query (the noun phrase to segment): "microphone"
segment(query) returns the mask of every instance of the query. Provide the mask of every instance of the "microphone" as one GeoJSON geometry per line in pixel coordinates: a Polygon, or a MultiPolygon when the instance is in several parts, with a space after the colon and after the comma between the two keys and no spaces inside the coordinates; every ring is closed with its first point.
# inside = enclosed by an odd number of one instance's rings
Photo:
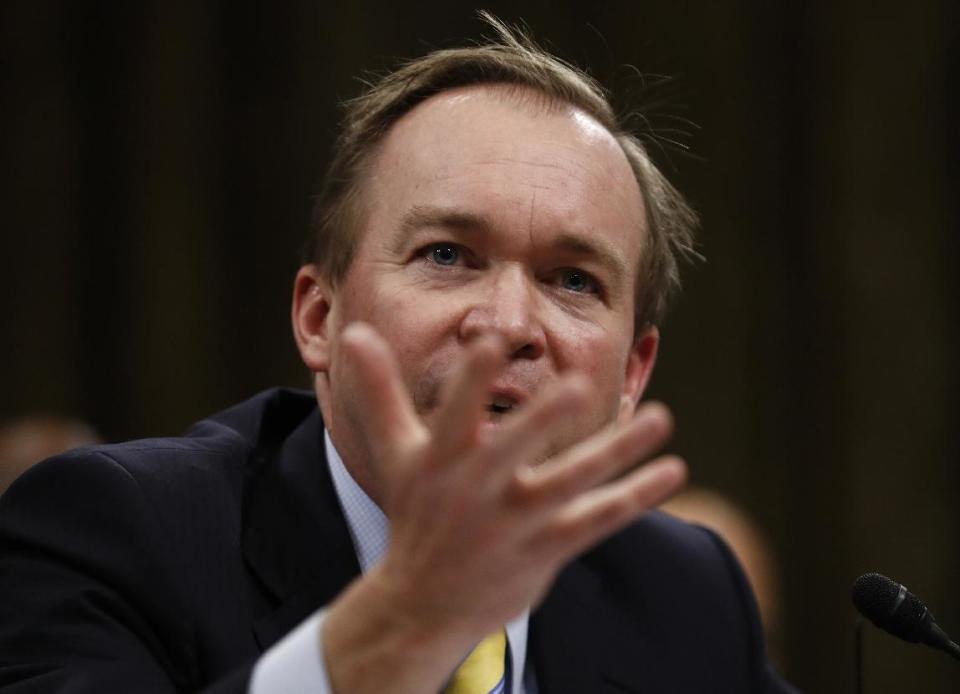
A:
{"type": "Polygon", "coordinates": [[[946,652],[960,661],[960,648],[936,623],[933,616],[925,605],[902,585],[882,575],[875,573],[861,575],[854,583],[852,590],[852,600],[858,611],[873,622],[876,626],[895,636],[912,643],[922,643],[946,652]]]}

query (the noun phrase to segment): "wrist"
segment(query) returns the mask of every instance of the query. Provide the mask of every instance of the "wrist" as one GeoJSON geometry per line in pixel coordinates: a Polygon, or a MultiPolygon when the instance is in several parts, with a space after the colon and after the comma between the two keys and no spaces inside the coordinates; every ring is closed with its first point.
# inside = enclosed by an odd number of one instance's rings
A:
{"type": "Polygon", "coordinates": [[[438,690],[476,639],[464,631],[456,621],[439,619],[435,609],[416,597],[416,592],[390,576],[380,565],[354,583],[331,605],[322,629],[323,657],[335,692],[418,692],[438,690]]]}

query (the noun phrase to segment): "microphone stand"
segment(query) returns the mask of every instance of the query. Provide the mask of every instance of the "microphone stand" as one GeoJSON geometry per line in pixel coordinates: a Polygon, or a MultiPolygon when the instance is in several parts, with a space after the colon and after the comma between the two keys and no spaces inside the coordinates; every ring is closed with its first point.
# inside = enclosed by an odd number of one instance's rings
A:
{"type": "Polygon", "coordinates": [[[863,617],[858,617],[854,629],[854,690],[855,694],[863,694],[862,658],[863,650],[863,617]]]}

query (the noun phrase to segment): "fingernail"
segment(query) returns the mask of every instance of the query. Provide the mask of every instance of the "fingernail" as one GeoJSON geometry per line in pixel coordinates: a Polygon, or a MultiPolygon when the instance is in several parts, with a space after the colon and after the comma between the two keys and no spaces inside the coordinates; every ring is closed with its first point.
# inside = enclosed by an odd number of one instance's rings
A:
{"type": "Polygon", "coordinates": [[[506,342],[502,335],[493,331],[486,331],[486,332],[479,333],[475,339],[477,343],[488,343],[504,349],[506,348],[506,342]]]}
{"type": "Polygon", "coordinates": [[[354,321],[347,325],[342,332],[342,338],[350,341],[361,340],[370,335],[372,328],[362,321],[354,321]]]}
{"type": "Polygon", "coordinates": [[[573,371],[566,373],[563,377],[563,382],[562,386],[573,394],[579,396],[585,396],[589,393],[591,385],[590,379],[583,373],[579,371],[573,371]]]}
{"type": "Polygon", "coordinates": [[[658,424],[670,429],[673,425],[673,419],[671,411],[662,403],[654,401],[653,402],[643,403],[638,410],[635,416],[643,420],[645,425],[649,426],[658,424]]]}

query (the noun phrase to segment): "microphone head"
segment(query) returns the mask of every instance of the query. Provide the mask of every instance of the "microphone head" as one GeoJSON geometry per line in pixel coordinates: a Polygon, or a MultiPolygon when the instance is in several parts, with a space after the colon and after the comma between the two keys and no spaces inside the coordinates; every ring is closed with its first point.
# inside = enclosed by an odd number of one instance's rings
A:
{"type": "Polygon", "coordinates": [[[873,622],[878,627],[900,638],[914,643],[924,641],[933,619],[925,605],[902,585],[882,575],[875,573],[861,575],[854,583],[852,590],[852,600],[858,611],[873,622]]]}

